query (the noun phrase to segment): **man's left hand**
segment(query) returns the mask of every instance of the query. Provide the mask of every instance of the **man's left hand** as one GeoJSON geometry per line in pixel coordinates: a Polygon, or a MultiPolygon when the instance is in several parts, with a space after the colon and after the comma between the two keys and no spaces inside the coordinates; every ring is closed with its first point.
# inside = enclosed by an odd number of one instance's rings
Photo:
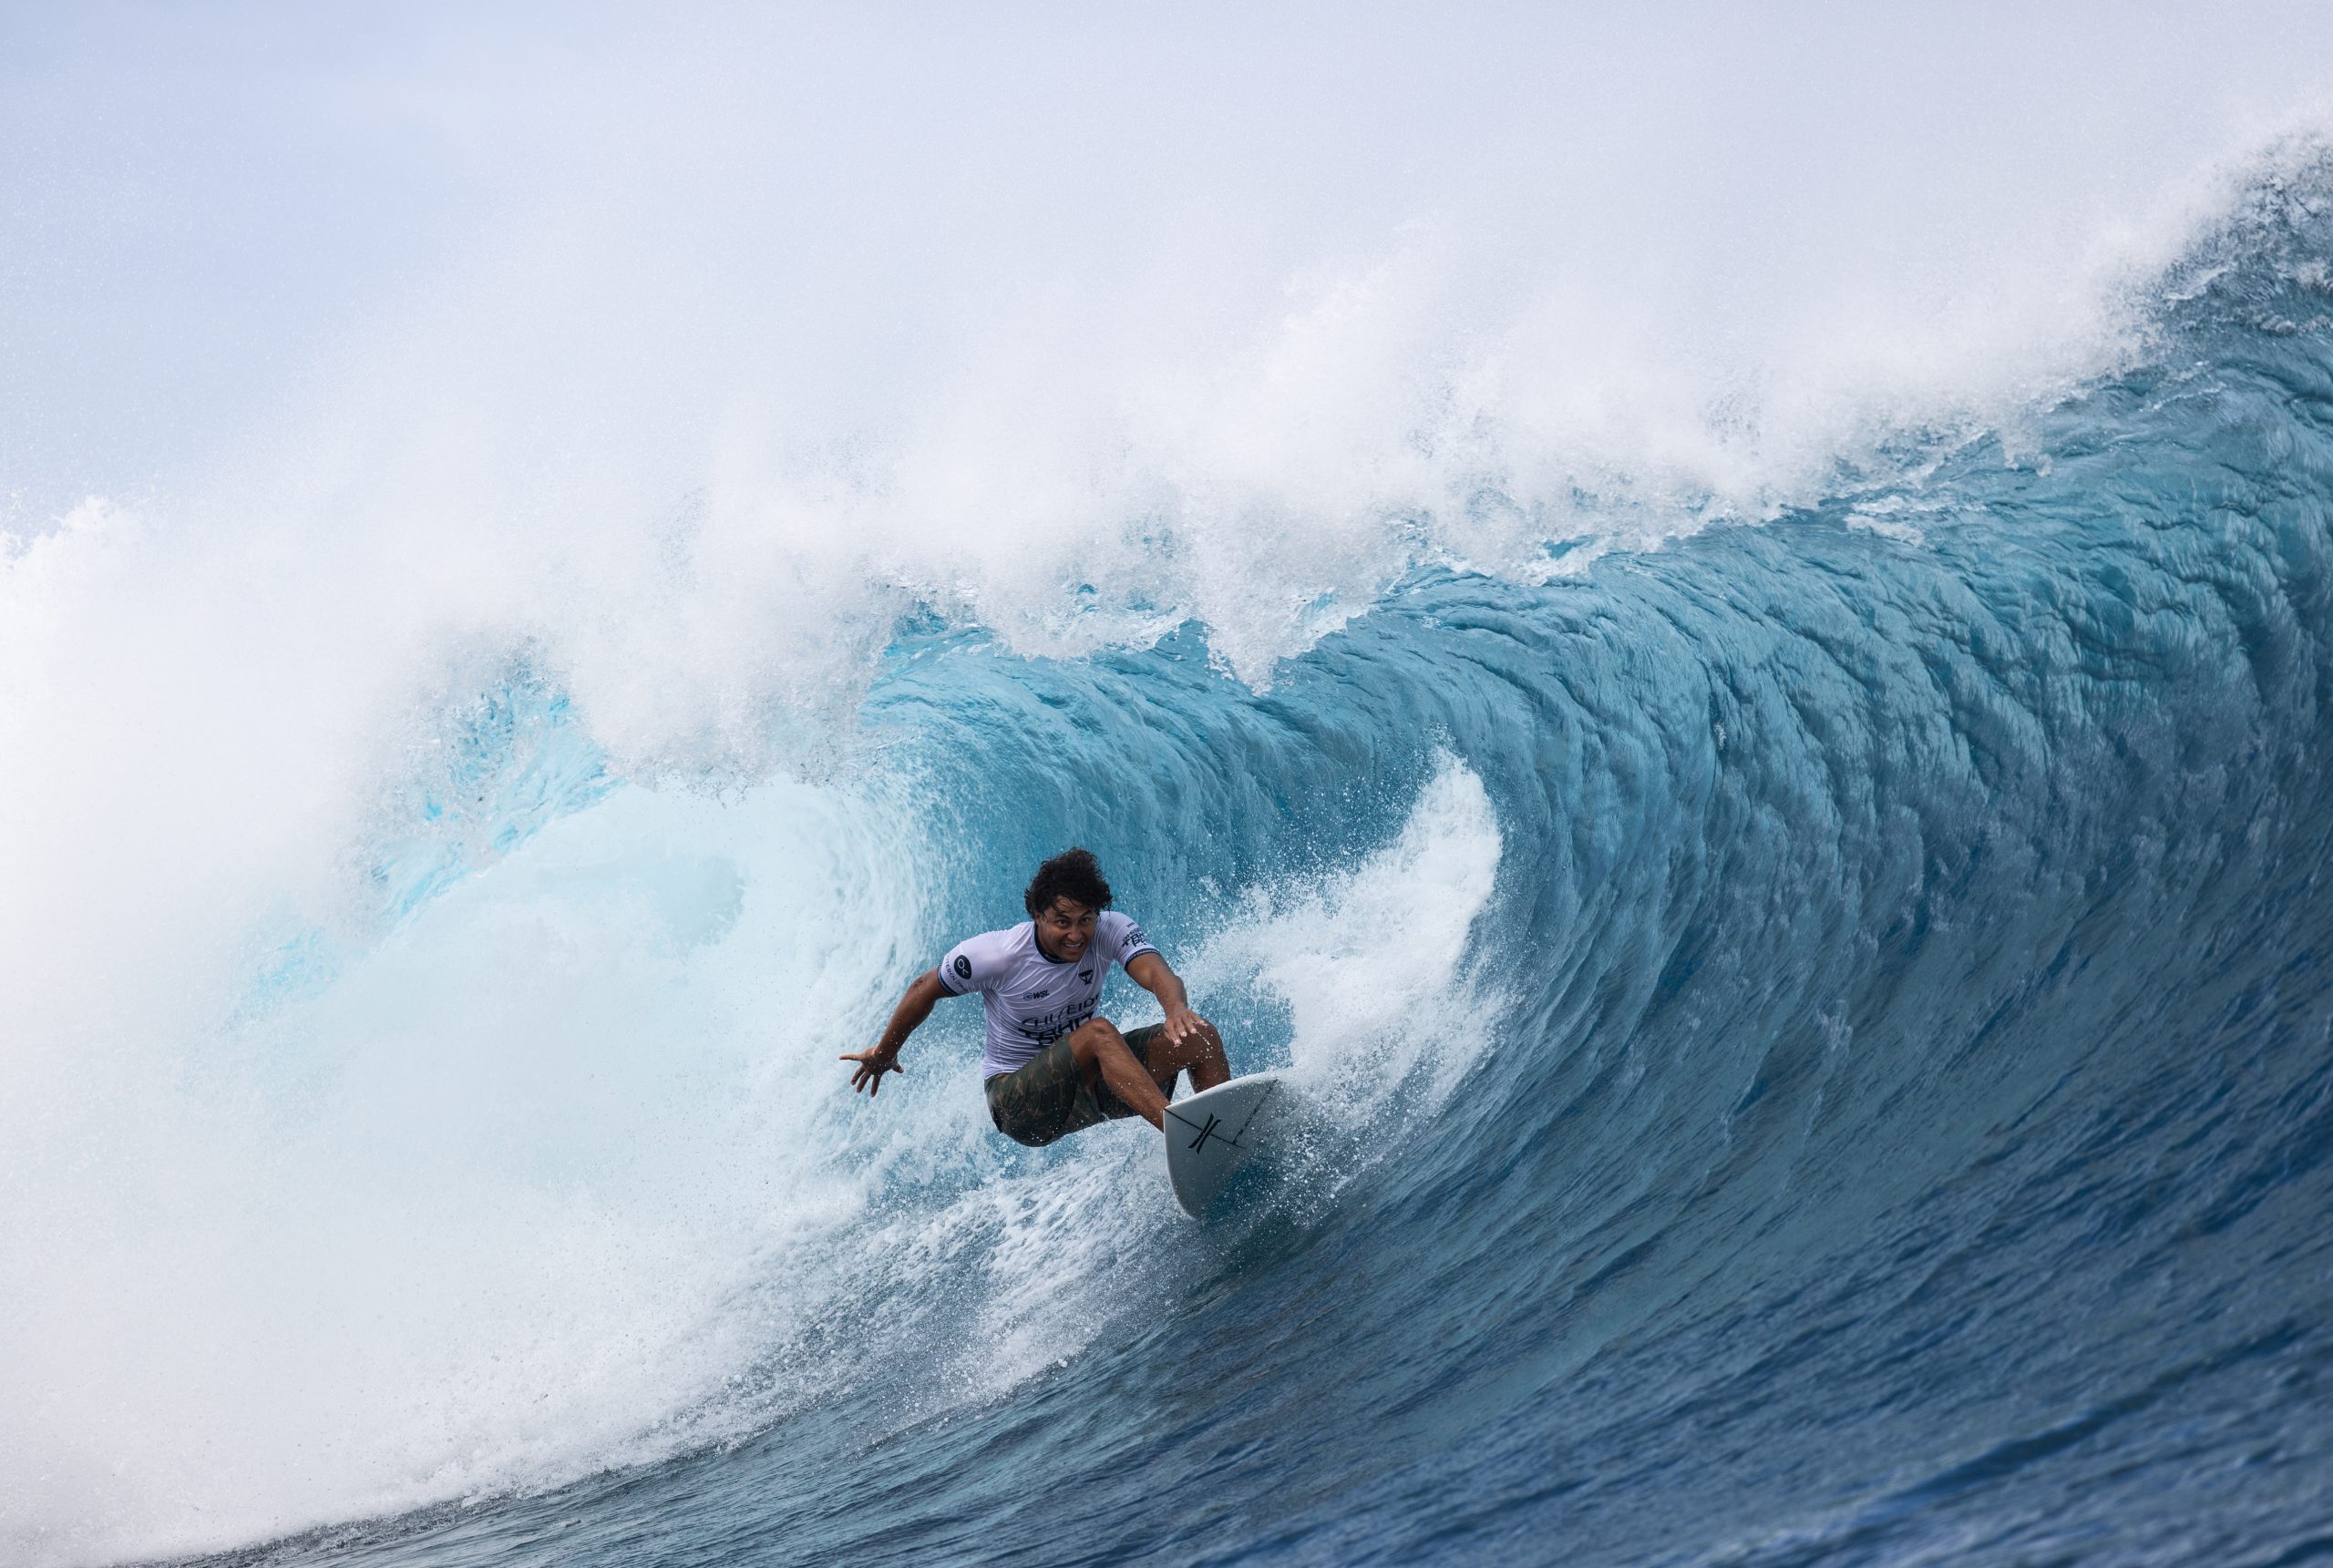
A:
{"type": "Polygon", "coordinates": [[[1204,1018],[1188,1007],[1166,1012],[1161,1031],[1162,1037],[1167,1043],[1178,1045],[1211,1026],[1204,1018]]]}

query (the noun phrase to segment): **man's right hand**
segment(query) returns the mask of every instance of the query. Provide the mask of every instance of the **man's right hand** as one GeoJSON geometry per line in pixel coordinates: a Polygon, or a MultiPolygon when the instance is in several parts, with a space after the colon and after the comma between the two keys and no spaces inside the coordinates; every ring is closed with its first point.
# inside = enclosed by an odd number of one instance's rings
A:
{"type": "Polygon", "coordinates": [[[858,1063],[851,1081],[854,1093],[864,1088],[871,1098],[879,1092],[880,1079],[887,1072],[904,1072],[897,1060],[897,1048],[887,1049],[879,1045],[860,1053],[844,1053],[838,1059],[858,1063]]]}
{"type": "Polygon", "coordinates": [[[885,1072],[903,1071],[897,1061],[900,1046],[928,1017],[936,1000],[951,993],[940,983],[937,968],[927,971],[910,985],[874,1049],[857,1053],[843,1053],[838,1060],[858,1063],[852,1081],[854,1094],[862,1088],[874,1097],[885,1072]]]}

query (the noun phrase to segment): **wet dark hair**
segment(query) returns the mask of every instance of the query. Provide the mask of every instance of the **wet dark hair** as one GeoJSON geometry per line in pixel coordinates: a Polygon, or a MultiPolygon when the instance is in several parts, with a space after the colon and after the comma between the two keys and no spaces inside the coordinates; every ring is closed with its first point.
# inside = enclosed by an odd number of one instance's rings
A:
{"type": "Polygon", "coordinates": [[[1073,847],[1043,862],[1023,895],[1026,910],[1033,918],[1050,908],[1058,897],[1064,897],[1099,911],[1112,904],[1112,893],[1093,854],[1081,847],[1073,847]]]}

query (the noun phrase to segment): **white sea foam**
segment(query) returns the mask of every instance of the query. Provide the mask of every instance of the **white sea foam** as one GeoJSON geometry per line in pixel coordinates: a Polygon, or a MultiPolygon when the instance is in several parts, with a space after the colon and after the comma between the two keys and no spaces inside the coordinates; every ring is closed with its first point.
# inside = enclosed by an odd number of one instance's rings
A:
{"type": "Polygon", "coordinates": [[[1482,781],[1470,768],[1444,754],[1398,840],[1356,868],[1322,881],[1257,889],[1243,916],[1194,957],[1193,970],[1201,980],[1253,984],[1287,1005],[1292,1024],[1291,1069],[1306,1097],[1349,1119],[1365,1117],[1405,1089],[1444,1094],[1489,1047],[1501,1001],[1479,963],[1476,923],[1492,898],[1504,838],[1482,781]]]}
{"type": "Polygon", "coordinates": [[[838,1081],[834,1055],[867,1037],[920,922],[913,867],[884,853],[899,837],[886,813],[844,791],[775,784],[730,803],[622,789],[454,889],[314,989],[225,1023],[196,997],[84,1026],[76,1061],[14,1052],[39,1076],[12,1085],[6,1152],[8,1255],[38,1262],[0,1285],[13,1338],[41,1352],[13,1358],[0,1449],[36,1460],[13,1475],[0,1525],[18,1554],[65,1557],[192,1545],[484,1489],[551,1480],[658,1448],[658,1423],[716,1390],[760,1348],[759,1332],[729,1311],[768,1248],[856,1212],[859,1185],[825,1173],[814,1121],[838,1081]]]}
{"type": "Polygon", "coordinates": [[[600,24],[551,44],[507,17],[437,15],[396,50],[278,20],[271,56],[297,89],[224,102],[183,82],[235,78],[237,28],[162,28],[112,62],[36,77],[10,113],[90,136],[77,184],[26,186],[20,210],[44,219],[15,309],[29,356],[1,413],[27,434],[10,477],[19,533],[46,527],[44,501],[108,484],[149,495],[165,527],[268,531],[280,592],[386,594],[411,616],[539,637],[620,755],[645,763],[766,767],[774,711],[836,712],[898,606],[923,598],[1030,651],[1073,651],[1199,617],[1230,668],[1257,682],[1420,558],[1530,574],[1549,541],[1607,534],[1641,540],[1804,497],[1882,435],[1993,422],[2128,352],[2146,316],[2126,286],[2178,248],[2215,189],[2196,173],[2309,108],[2321,15],[2262,8],[2240,29],[2066,12],[2021,22],[2018,50],[1966,15],[1804,30],[1707,15],[1677,32],[1498,13],[1319,33],[1289,18],[1216,18],[1243,39],[1229,79],[1208,26],[1153,16],[1093,34],[1025,21],[826,22],[706,12],[694,28],[600,24]],[[82,236],[67,198],[133,202],[141,178],[181,188],[217,278],[82,236]],[[357,302],[259,320],[255,343],[188,361],[189,323],[260,287],[357,302]],[[252,253],[229,215],[252,209],[340,242],[252,253]],[[142,136],[142,87],[219,145],[142,136]],[[118,349],[65,339],[103,285],[118,349]],[[126,420],[129,383],[181,392],[153,418],[126,420]],[[298,148],[272,181],[231,154],[298,148]],[[2183,114],[2155,112],[2164,73],[2177,77],[2183,114]]]}

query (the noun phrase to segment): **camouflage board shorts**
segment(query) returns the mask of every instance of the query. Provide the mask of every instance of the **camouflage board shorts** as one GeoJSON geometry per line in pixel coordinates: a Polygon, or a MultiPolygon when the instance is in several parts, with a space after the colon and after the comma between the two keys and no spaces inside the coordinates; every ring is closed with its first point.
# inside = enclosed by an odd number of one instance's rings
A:
{"type": "MultiPolygon", "coordinates": [[[[1041,1146],[1100,1122],[1136,1114],[1104,1083],[1088,1086],[1077,1068],[1066,1036],[1043,1048],[1019,1069],[985,1080],[984,1090],[994,1124],[999,1132],[1028,1146],[1041,1146]]],[[[1136,1057],[1147,1066],[1147,1048],[1162,1025],[1153,1025],[1125,1032],[1125,1040],[1136,1057]]]]}

